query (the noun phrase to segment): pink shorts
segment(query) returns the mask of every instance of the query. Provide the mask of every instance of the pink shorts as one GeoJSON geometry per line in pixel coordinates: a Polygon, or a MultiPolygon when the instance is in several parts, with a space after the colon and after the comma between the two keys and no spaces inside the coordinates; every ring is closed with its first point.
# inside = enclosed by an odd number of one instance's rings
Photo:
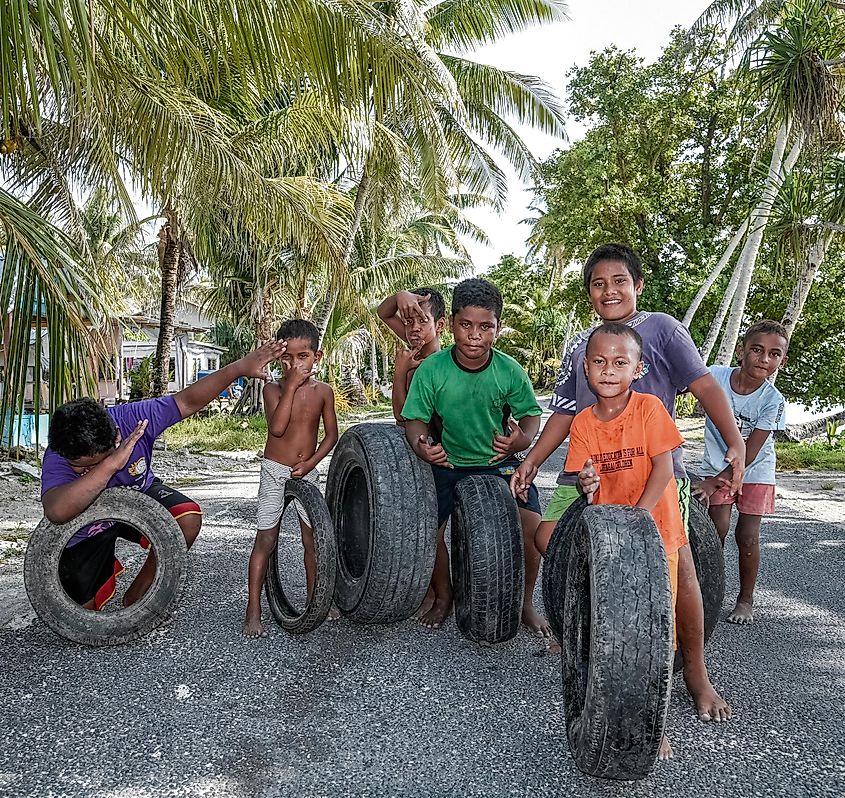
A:
{"type": "Polygon", "coordinates": [[[714,506],[735,504],[739,512],[748,515],[756,515],[763,516],[773,514],[775,507],[775,486],[770,484],[751,484],[747,483],[742,485],[742,493],[737,495],[730,495],[727,489],[719,489],[710,496],[709,503],[714,506]]]}

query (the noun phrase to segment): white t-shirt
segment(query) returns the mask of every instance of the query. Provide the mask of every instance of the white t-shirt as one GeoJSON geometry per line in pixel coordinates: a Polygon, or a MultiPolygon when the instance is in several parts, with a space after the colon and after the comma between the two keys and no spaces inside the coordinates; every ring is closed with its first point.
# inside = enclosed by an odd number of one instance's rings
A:
{"type": "MultiPolygon", "coordinates": [[[[711,366],[711,373],[724,390],[729,400],[742,437],[746,440],[755,429],[770,430],[785,430],[785,397],[767,380],[753,393],[745,395],[734,392],[729,381],[735,368],[727,366],[711,366]]],[[[746,467],[744,484],[775,484],[775,460],[774,437],[770,434],[754,461],[746,467]]],[[[708,416],[705,426],[705,450],[702,468],[703,476],[711,476],[722,471],[726,465],[724,458],[728,446],[708,416]]]]}

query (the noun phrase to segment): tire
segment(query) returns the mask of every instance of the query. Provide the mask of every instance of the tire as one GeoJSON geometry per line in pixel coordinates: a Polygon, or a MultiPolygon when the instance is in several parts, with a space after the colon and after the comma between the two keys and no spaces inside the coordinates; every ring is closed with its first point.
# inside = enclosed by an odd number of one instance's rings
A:
{"type": "Polygon", "coordinates": [[[334,525],[338,564],[334,598],[339,610],[354,621],[364,623],[387,623],[408,619],[421,604],[430,583],[436,550],[437,520],[436,493],[431,468],[417,458],[407,443],[403,430],[393,425],[366,423],[351,427],[341,438],[333,454],[327,478],[326,499],[334,525]]]}
{"type": "Polygon", "coordinates": [[[463,635],[474,642],[497,643],[512,639],[519,630],[525,585],[525,572],[522,534],[517,505],[510,493],[507,482],[497,476],[473,476],[462,479],[457,485],[451,529],[451,564],[456,622],[463,635]]]}
{"type": "Polygon", "coordinates": [[[288,480],[285,485],[285,508],[296,499],[301,504],[307,515],[313,532],[316,564],[314,590],[301,611],[296,609],[286,595],[278,569],[278,542],[269,560],[265,585],[265,591],[272,614],[283,629],[295,634],[303,634],[313,630],[323,623],[331,608],[336,580],[336,550],[333,526],[328,508],[319,489],[314,485],[303,480],[288,480]]]}
{"type": "Polygon", "coordinates": [[[571,539],[582,513],[587,506],[585,497],[579,497],[564,513],[558,521],[549,541],[543,561],[542,590],[545,611],[554,635],[558,641],[562,640],[563,628],[563,619],[562,612],[571,539]]]}
{"type": "MultiPolygon", "coordinates": [[[[704,612],[704,642],[706,646],[717,626],[725,594],[725,572],[723,550],[718,534],[705,506],[692,496],[690,500],[688,538],[702,596],[704,612]]],[[[675,672],[683,669],[683,657],[679,646],[675,656],[674,665],[675,672]]]]}
{"type": "Polygon", "coordinates": [[[664,729],[670,692],[673,642],[671,589],[667,562],[661,538],[651,516],[645,510],[624,506],[602,505],[585,509],[572,537],[563,610],[564,624],[562,668],[567,735],[571,752],[579,769],[595,777],[630,780],[647,776],[655,763],[664,729]]]}
{"type": "Polygon", "coordinates": [[[171,617],[183,592],[187,568],[187,546],[180,527],[164,507],[143,493],[123,488],[106,489],[90,507],[70,522],[55,525],[45,518],[38,524],[29,541],[25,555],[24,570],[25,589],[36,615],[57,634],[71,641],[92,646],[120,645],[142,637],[171,617]],[[151,543],[157,559],[157,569],[151,585],[143,597],[129,607],[110,612],[96,612],[84,609],[67,595],[59,580],[59,561],[66,544],[81,527],[105,520],[121,521],[141,532],[151,543]]]}

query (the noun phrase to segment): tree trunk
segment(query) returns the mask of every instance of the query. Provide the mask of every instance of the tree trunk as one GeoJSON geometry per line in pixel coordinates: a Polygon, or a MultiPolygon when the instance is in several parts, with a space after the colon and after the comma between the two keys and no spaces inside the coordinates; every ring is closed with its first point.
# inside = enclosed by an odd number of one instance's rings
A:
{"type": "Polygon", "coordinates": [[[736,267],[739,271],[739,276],[732,302],[730,314],[716,359],[717,364],[728,365],[733,355],[742,325],[747,298],[761,244],[770,213],[778,192],[786,174],[792,171],[800,153],[803,141],[800,133],[785,161],[783,158],[790,127],[788,123],[783,123],[778,132],[762,197],[760,202],[751,215],[749,227],[750,231],[736,267]]]}
{"type": "Polygon", "coordinates": [[[701,303],[730,260],[737,247],[747,232],[749,222],[747,218],[733,236],[719,261],[707,277],[692,301],[682,322],[688,329],[701,303]]]}
{"type": "Polygon", "coordinates": [[[820,236],[810,249],[805,260],[801,265],[790,300],[782,318],[782,322],[790,338],[801,316],[803,309],[816,276],[824,260],[827,250],[831,243],[833,234],[829,233],[826,235],[820,236]]]}
{"type": "Polygon", "coordinates": [[[741,258],[736,264],[730,280],[708,331],[707,337],[699,350],[703,359],[707,362],[714,347],[717,341],[732,301],[734,297],[738,281],[741,275],[741,258]]]}
{"type": "Polygon", "coordinates": [[[181,233],[177,212],[172,209],[165,209],[162,214],[167,220],[160,230],[158,249],[161,278],[161,299],[158,337],[155,357],[151,392],[153,396],[161,396],[167,393],[169,382],[169,367],[171,350],[173,341],[176,311],[176,300],[181,252],[181,233]]]}
{"type": "MultiPolygon", "coordinates": [[[[351,261],[356,238],[361,225],[369,189],[369,178],[365,166],[356,194],[353,218],[349,236],[345,246],[342,258],[342,268],[348,272],[351,261]]],[[[312,320],[317,327],[322,341],[330,318],[338,297],[337,290],[329,286],[325,297],[314,309],[312,320]]]]}

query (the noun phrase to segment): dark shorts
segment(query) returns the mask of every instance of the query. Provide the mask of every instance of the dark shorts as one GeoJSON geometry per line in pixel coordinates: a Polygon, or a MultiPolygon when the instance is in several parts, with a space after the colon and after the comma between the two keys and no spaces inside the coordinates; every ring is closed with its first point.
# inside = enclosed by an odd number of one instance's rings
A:
{"type": "MultiPolygon", "coordinates": [[[[98,610],[114,596],[116,578],[124,569],[115,556],[116,539],[121,538],[139,545],[145,549],[149,548],[149,541],[136,529],[124,523],[115,523],[104,530],[64,550],[59,561],[59,575],[61,583],[70,598],[81,605],[93,599],[98,610]]],[[[144,492],[168,510],[175,519],[191,514],[202,514],[199,505],[178,491],[164,484],[155,477],[149,488],[144,492]]]]}
{"type": "MultiPolygon", "coordinates": [[[[491,466],[458,468],[449,469],[436,466],[432,467],[436,487],[438,510],[438,527],[442,526],[449,518],[454,507],[455,489],[459,481],[465,477],[477,475],[493,475],[498,476],[510,483],[510,478],[521,462],[513,458],[491,466]]],[[[529,489],[527,502],[517,497],[517,505],[521,508],[540,514],[540,506],[537,488],[532,484],[529,489]]]]}

